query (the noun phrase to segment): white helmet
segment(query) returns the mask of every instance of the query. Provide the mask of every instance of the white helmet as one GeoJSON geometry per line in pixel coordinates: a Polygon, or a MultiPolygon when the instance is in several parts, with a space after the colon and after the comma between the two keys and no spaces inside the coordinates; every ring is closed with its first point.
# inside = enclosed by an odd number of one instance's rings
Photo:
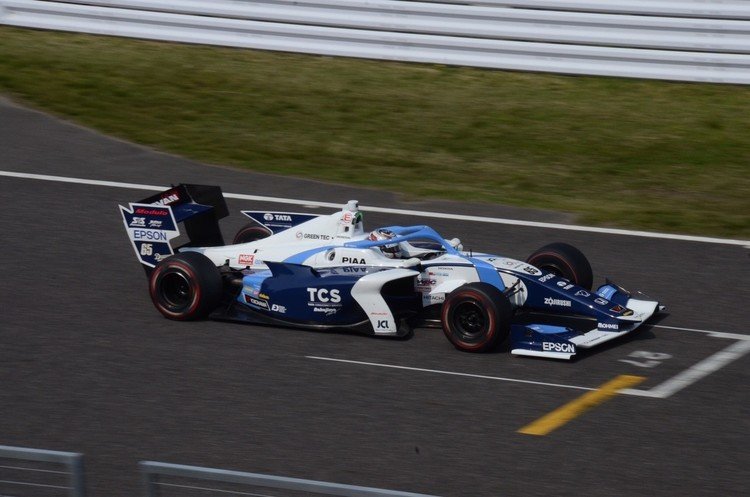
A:
{"type": "MultiPolygon", "coordinates": [[[[382,245],[378,247],[386,257],[393,258],[398,258],[402,256],[402,252],[398,243],[382,245]]],[[[389,230],[381,228],[371,232],[367,240],[376,241],[389,240],[395,237],[397,235],[389,230]]]]}

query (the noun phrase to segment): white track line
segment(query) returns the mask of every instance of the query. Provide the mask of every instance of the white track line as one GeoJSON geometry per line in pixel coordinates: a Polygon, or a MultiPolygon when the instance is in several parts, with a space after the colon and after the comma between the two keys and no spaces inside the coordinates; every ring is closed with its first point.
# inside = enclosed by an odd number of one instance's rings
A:
{"type": "Polygon", "coordinates": [[[333,358],[316,356],[304,356],[309,359],[352,364],[370,366],[385,368],[405,370],[440,374],[474,378],[528,384],[589,391],[597,390],[592,388],[577,386],[542,382],[510,378],[474,374],[422,368],[411,367],[387,364],[359,361],[333,358]]]}
{"type": "MultiPolygon", "coordinates": [[[[369,206],[361,206],[365,211],[422,217],[518,226],[607,234],[674,240],[740,246],[750,249],[750,240],[727,239],[630,230],[527,221],[500,218],[411,210],[369,206]]],[[[79,184],[154,191],[161,191],[169,188],[164,186],[138,184],[65,177],[5,171],[0,171],[0,176],[79,184]]],[[[230,193],[224,193],[225,198],[315,207],[340,208],[344,201],[337,203],[230,193]]]]}
{"type": "Polygon", "coordinates": [[[710,330],[687,328],[670,326],[662,325],[650,325],[651,327],[656,328],[685,331],[703,333],[708,335],[712,337],[729,339],[738,340],[750,340],[750,335],[741,334],[733,333],[721,332],[710,330]]]}
{"type": "MultiPolygon", "coordinates": [[[[747,354],[750,350],[750,335],[727,333],[710,330],[676,327],[661,325],[652,325],[658,328],[702,333],[711,337],[738,340],[733,344],[679,373],[675,376],[648,390],[632,389],[625,389],[618,392],[619,394],[643,397],[665,399],[747,354]]],[[[314,356],[304,356],[310,359],[387,368],[449,375],[544,386],[591,391],[597,389],[578,386],[502,377],[420,368],[370,362],[314,356]]]]}
{"type": "Polygon", "coordinates": [[[664,399],[674,394],[747,354],[750,350],[750,341],[743,340],[735,343],[699,362],[659,385],[648,390],[629,389],[623,390],[620,393],[631,395],[664,399]]]}

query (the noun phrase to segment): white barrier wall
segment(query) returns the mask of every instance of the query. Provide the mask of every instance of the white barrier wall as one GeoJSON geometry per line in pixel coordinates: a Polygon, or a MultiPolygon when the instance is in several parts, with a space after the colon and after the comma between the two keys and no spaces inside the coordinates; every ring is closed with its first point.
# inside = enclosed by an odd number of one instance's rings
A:
{"type": "Polygon", "coordinates": [[[28,0],[0,0],[0,24],[141,38],[328,55],[471,66],[502,69],[724,83],[750,84],[750,1],[640,0],[517,0],[468,0],[471,4],[393,0],[80,0],[54,1],[28,0]]]}

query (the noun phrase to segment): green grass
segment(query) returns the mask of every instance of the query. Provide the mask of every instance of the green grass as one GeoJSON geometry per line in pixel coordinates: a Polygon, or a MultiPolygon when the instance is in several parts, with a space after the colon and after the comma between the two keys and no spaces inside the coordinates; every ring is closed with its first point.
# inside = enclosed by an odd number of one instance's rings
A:
{"type": "MultiPolygon", "coordinates": [[[[497,203],[574,212],[581,223],[750,239],[750,87],[517,73],[440,66],[368,61],[152,42],[1,27],[0,32],[0,90],[17,99],[116,136],[203,161],[269,172],[381,188],[414,196],[497,203]]],[[[258,193],[268,193],[261,184],[258,193]]]]}

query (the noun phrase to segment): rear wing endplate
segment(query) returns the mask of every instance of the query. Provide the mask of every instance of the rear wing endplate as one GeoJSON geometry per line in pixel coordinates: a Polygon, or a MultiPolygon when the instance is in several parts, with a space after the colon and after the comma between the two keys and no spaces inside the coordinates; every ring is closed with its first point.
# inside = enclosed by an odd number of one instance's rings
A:
{"type": "Polygon", "coordinates": [[[125,227],[132,245],[141,264],[149,271],[160,261],[174,253],[171,241],[180,235],[178,224],[182,222],[189,241],[181,246],[197,246],[204,247],[225,245],[218,221],[228,215],[228,208],[219,186],[180,184],[169,189],[137,202],[129,203],[129,209],[119,205],[125,227]]]}

